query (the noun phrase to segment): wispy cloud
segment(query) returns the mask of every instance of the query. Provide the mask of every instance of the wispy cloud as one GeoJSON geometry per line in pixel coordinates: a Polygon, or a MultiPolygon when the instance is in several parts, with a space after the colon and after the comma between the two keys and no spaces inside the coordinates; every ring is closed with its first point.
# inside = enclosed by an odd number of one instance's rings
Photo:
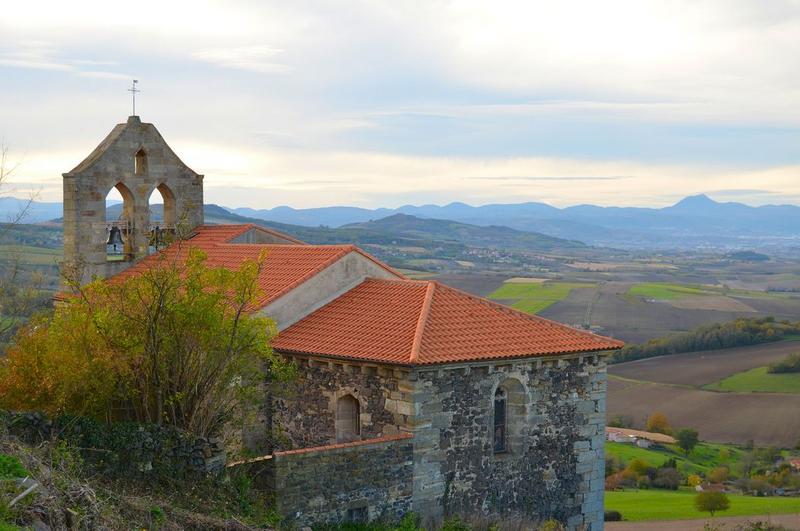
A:
{"type": "Polygon", "coordinates": [[[220,67],[237,69],[260,73],[276,73],[290,70],[287,65],[275,60],[284,50],[264,46],[243,46],[245,47],[222,48],[199,51],[192,54],[195,59],[213,64],[220,67]]]}
{"type": "Polygon", "coordinates": [[[136,76],[144,90],[136,110],[159,127],[178,154],[205,175],[211,201],[259,206],[287,203],[302,206],[350,202],[372,207],[394,202],[542,200],[561,205],[580,203],[659,205],[688,194],[716,190],[718,196],[754,203],[799,196],[796,140],[800,131],[800,74],[792,50],[800,47],[800,6],[796,3],[731,0],[614,0],[602,3],[511,0],[447,2],[300,2],[213,0],[198,2],[189,11],[179,2],[140,0],[140,13],[159,13],[145,23],[103,0],[77,0],[42,8],[35,2],[11,2],[0,20],[0,133],[33,155],[25,164],[26,179],[50,179],[54,198],[61,195],[58,175],[82,159],[127,111],[129,97],[121,80],[136,76]]]}
{"type": "Polygon", "coordinates": [[[502,181],[614,181],[634,178],[631,176],[486,176],[484,177],[470,177],[468,179],[502,181]]]}
{"type": "Polygon", "coordinates": [[[95,68],[99,66],[114,66],[117,62],[105,60],[78,59],[66,57],[48,42],[32,42],[30,43],[23,43],[13,50],[0,51],[0,66],[28,69],[61,71],[84,77],[115,79],[130,79],[131,75],[117,72],[90,70],[85,68],[95,68]]]}

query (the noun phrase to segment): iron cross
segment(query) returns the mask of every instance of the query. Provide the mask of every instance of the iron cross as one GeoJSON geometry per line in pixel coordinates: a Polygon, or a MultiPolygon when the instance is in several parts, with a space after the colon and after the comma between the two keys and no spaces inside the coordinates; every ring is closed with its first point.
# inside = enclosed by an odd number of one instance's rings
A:
{"type": "Polygon", "coordinates": [[[136,97],[136,93],[140,92],[141,91],[137,89],[137,86],[138,80],[134,79],[132,83],[132,87],[128,89],[127,90],[132,93],[132,111],[133,109],[132,115],[134,116],[136,115],[135,106],[136,97]]]}

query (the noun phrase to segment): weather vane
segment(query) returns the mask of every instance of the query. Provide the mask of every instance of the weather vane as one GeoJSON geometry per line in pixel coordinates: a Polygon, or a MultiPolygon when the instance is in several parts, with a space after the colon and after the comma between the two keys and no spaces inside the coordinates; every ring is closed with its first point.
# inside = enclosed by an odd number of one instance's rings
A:
{"type": "Polygon", "coordinates": [[[132,93],[132,109],[133,111],[131,115],[136,116],[135,104],[136,100],[136,94],[141,91],[137,89],[137,86],[138,80],[134,79],[132,83],[132,87],[128,89],[127,90],[132,93]]]}

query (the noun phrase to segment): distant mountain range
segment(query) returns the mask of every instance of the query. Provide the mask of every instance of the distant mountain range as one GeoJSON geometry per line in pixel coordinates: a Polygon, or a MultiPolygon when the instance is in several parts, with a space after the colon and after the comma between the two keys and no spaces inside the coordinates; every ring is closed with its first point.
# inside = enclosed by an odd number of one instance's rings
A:
{"type": "Polygon", "coordinates": [[[206,222],[215,223],[255,223],[282,231],[309,243],[322,244],[353,243],[359,245],[372,244],[431,248],[445,246],[459,246],[544,251],[586,248],[585,243],[553,237],[538,233],[517,230],[501,226],[484,227],[447,220],[424,219],[402,214],[394,214],[378,220],[344,225],[336,228],[326,227],[308,227],[246,217],[229,211],[216,205],[205,205],[204,213],[206,222]]]}
{"type": "Polygon", "coordinates": [[[334,207],[303,209],[284,207],[262,210],[238,208],[231,211],[250,217],[307,226],[318,225],[337,226],[379,219],[398,213],[424,218],[446,219],[481,226],[500,225],[524,231],[531,231],[571,240],[578,240],[594,245],[628,248],[740,248],[800,245],[800,207],[789,205],[773,205],[753,207],[733,202],[717,202],[705,195],[689,196],[672,206],[661,208],[609,207],[586,205],[558,208],[543,203],[493,204],[475,207],[462,203],[444,205],[403,206],[396,209],[367,209],[351,207],[334,207]]]}
{"type": "MultiPolygon", "coordinates": [[[[427,230],[439,230],[432,226],[426,226],[421,220],[447,220],[477,227],[491,228],[494,233],[501,227],[594,245],[633,249],[740,248],[773,248],[800,245],[800,207],[788,205],[773,205],[753,207],[733,202],[717,202],[705,195],[689,196],[672,206],[661,208],[607,207],[588,205],[558,208],[543,203],[493,204],[475,207],[460,202],[443,205],[404,206],[394,209],[368,209],[353,207],[331,207],[300,209],[283,206],[270,209],[232,208],[226,209],[233,215],[249,219],[303,227],[360,228],[353,224],[364,224],[360,230],[378,230],[377,221],[400,214],[414,218],[395,218],[394,222],[404,225],[406,230],[422,234],[427,230]]],[[[61,203],[34,203],[25,221],[32,223],[61,217],[61,203]]],[[[6,219],[20,209],[20,199],[0,198],[0,219],[6,219]]],[[[479,231],[474,228],[467,231],[474,237],[480,239],[479,231]]]]}

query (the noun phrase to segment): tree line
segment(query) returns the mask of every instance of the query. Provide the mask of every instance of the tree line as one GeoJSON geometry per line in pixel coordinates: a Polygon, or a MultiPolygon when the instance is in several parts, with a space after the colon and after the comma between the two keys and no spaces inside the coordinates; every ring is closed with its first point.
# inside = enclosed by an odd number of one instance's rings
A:
{"type": "Polygon", "coordinates": [[[760,318],[742,318],[728,322],[702,326],[688,332],[668,335],[660,338],[653,339],[641,344],[628,345],[613,355],[611,362],[618,363],[665,355],[706,350],[712,350],[757,344],[781,340],[792,334],[800,334],[800,322],[792,322],[787,320],[779,321],[772,317],[762,317],[760,318]]]}

